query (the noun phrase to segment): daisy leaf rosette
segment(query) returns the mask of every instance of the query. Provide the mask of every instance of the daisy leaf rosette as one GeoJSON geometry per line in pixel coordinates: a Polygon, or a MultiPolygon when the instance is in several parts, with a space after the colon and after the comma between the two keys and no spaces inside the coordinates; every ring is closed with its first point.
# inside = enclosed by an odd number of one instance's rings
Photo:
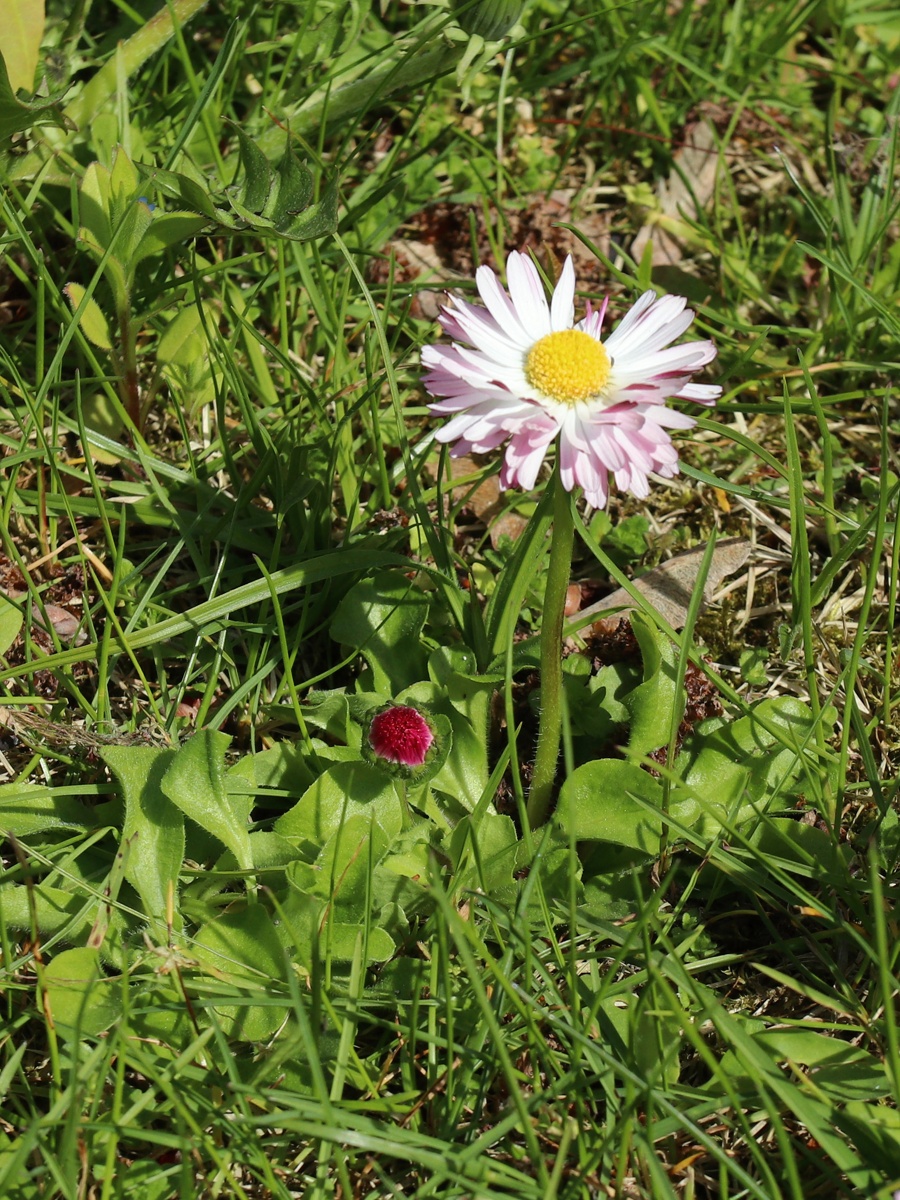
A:
{"type": "Polygon", "coordinates": [[[584,318],[575,324],[575,274],[571,256],[567,258],[549,303],[539,273],[528,255],[513,251],[507,259],[508,292],[490,267],[479,266],[475,279],[483,307],[451,296],[438,321],[454,342],[423,347],[424,385],[435,399],[429,411],[451,419],[435,435],[439,442],[452,443],[451,456],[489,453],[506,444],[500,486],[532,490],[550,444],[558,439],[559,476],[566,491],[580,485],[589,504],[598,510],[607,506],[611,476],[618,489],[646,498],[651,474],[669,478],[678,473],[678,454],[668,430],[691,428],[695,419],[666,405],[673,398],[710,406],[722,395],[720,386],[693,382],[693,375],[717,356],[710,339],[674,344],[695,318],[684,298],[644,292],[608,337],[601,336],[607,301],[595,310],[588,301],[584,318]]]}
{"type": "Polygon", "coordinates": [[[447,716],[432,712],[421,705],[399,704],[391,702],[373,710],[366,721],[362,743],[363,757],[392,776],[417,785],[425,784],[437,775],[446,762],[452,745],[452,728],[447,716]]]}

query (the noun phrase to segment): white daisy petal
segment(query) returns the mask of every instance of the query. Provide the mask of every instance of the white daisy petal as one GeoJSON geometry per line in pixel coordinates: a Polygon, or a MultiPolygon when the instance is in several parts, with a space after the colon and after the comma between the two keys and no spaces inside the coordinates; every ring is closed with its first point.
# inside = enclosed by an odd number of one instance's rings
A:
{"type": "Polygon", "coordinates": [[[672,397],[710,406],[723,391],[717,385],[693,383],[694,374],[714,359],[717,350],[709,339],[673,344],[688,330],[694,315],[682,297],[644,293],[605,341],[601,334],[606,302],[596,311],[588,303],[585,317],[576,324],[574,306],[576,280],[571,258],[567,258],[549,305],[536,268],[527,255],[513,252],[507,261],[508,294],[491,268],[481,266],[475,276],[483,307],[454,298],[438,319],[453,342],[423,347],[424,384],[432,396],[431,413],[450,419],[434,434],[438,442],[451,444],[451,455],[491,453],[506,445],[500,476],[501,487],[533,488],[551,442],[557,437],[561,483],[569,492],[580,486],[589,505],[601,509],[608,501],[610,474],[618,487],[643,499],[649,492],[650,478],[670,478],[678,473],[678,453],[668,431],[692,428],[695,419],[665,405],[672,397]]]}
{"type": "Polygon", "coordinates": [[[566,259],[559,279],[554,290],[551,302],[550,315],[551,326],[553,331],[559,331],[572,328],[574,321],[574,299],[576,279],[571,254],[566,259]]]}
{"type": "Polygon", "coordinates": [[[535,266],[527,255],[512,252],[507,259],[507,276],[510,296],[514,305],[518,319],[534,342],[551,332],[550,312],[542,284],[535,266]]]}

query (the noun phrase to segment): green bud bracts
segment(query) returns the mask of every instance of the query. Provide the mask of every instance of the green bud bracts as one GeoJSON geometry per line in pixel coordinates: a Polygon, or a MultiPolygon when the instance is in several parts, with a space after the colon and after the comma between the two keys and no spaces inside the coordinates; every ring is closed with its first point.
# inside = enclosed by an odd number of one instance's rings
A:
{"type": "Polygon", "coordinates": [[[467,34],[480,36],[486,41],[496,41],[502,39],[518,20],[525,7],[524,0],[464,0],[453,0],[453,9],[456,21],[467,34]]]}

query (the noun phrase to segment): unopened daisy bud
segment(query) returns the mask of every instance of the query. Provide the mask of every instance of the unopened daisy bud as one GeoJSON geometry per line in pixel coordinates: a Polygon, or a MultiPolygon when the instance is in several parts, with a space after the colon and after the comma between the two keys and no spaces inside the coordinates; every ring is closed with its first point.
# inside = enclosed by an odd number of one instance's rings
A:
{"type": "Polygon", "coordinates": [[[434,739],[434,735],[426,719],[417,709],[411,706],[391,705],[375,714],[369,727],[369,744],[375,755],[389,762],[412,768],[423,766],[434,739]]]}
{"type": "Polygon", "coordinates": [[[450,722],[441,715],[426,714],[419,706],[390,703],[376,710],[370,718],[363,738],[363,752],[366,759],[399,777],[415,782],[427,782],[441,767],[446,760],[451,736],[450,722]]]}
{"type": "Polygon", "coordinates": [[[457,22],[467,34],[480,36],[486,41],[496,41],[502,39],[515,24],[525,7],[522,0],[474,0],[453,0],[454,15],[457,22]]]}

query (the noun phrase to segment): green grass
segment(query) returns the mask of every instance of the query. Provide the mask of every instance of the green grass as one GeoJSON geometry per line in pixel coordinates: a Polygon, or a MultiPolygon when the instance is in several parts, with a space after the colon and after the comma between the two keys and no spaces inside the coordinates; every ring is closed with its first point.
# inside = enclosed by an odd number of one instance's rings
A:
{"type": "MultiPolygon", "coordinates": [[[[78,127],[35,126],[2,149],[0,205],[0,644],[0,831],[0,1194],[15,1197],[324,1197],[889,1199],[900,1187],[900,1043],[897,1030],[898,494],[896,370],[899,278],[896,60],[900,26],[889,4],[545,0],[529,5],[508,40],[454,71],[467,40],[443,41],[444,9],[332,2],[208,5],[180,27],[189,5],[48,2],[38,77],[78,127]],[[590,599],[713,537],[749,537],[753,553],[725,596],[700,613],[698,585],[684,634],[636,620],[647,681],[641,720],[659,717],[657,779],[597,748],[581,668],[569,661],[566,770],[629,771],[630,828],[658,828],[656,849],[520,828],[530,720],[526,684],[540,625],[547,522],[540,495],[502,494],[494,511],[474,491],[498,470],[490,456],[452,488],[420,381],[419,348],[435,338],[433,294],[448,286],[472,293],[471,262],[501,260],[527,236],[548,279],[576,245],[583,292],[623,309],[646,285],[687,295],[716,346],[724,399],[679,445],[683,475],[642,503],[621,494],[576,537],[574,571],[590,599]],[[386,786],[353,762],[370,696],[403,693],[456,707],[457,795],[386,786]],[[121,286],[125,233],[91,251],[90,163],[111,167],[116,144],[142,169],[141,188],[160,216],[186,207],[193,163],[217,216],[157,247],[121,286]],[[757,791],[717,810],[716,776],[688,775],[675,698],[686,678],[718,694],[729,718],[726,768],[765,750],[757,791]],[[313,183],[299,214],[321,213],[321,236],[275,237],[252,193],[268,183],[237,130],[278,161],[289,129],[313,183]],[[349,808],[325,835],[293,808],[319,777],[322,821],[364,781],[376,823],[349,808]],[[630,251],[646,221],[678,236],[677,260],[665,265],[630,251]],[[492,543],[484,515],[535,518],[520,540],[492,543]],[[685,166],[685,151],[708,126],[708,170],[685,166]],[[681,179],[681,212],[660,210],[656,185],[681,179]]],[[[597,783],[596,807],[620,800],[597,783]]],[[[616,679],[638,683],[640,660],[616,679]]]]}

